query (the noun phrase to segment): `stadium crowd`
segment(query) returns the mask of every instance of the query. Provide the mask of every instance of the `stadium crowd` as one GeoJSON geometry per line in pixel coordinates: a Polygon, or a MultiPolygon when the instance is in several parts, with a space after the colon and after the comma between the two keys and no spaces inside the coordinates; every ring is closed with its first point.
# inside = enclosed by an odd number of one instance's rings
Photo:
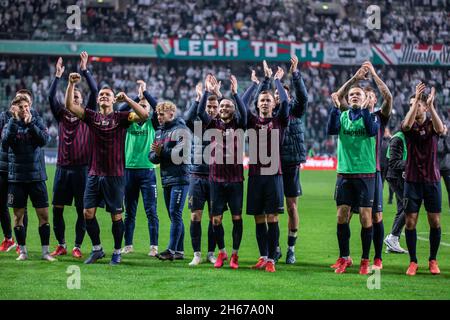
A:
{"type": "MultiPolygon", "coordinates": [[[[147,82],[149,91],[159,98],[173,101],[182,112],[186,111],[187,104],[195,98],[195,85],[204,79],[207,73],[217,74],[217,79],[227,83],[229,73],[235,74],[243,85],[240,90],[250,85],[250,70],[254,68],[261,80],[264,74],[260,64],[249,63],[247,68],[242,68],[242,63],[218,63],[163,61],[152,60],[148,61],[127,59],[116,59],[112,63],[90,62],[92,71],[100,86],[110,85],[117,91],[123,91],[132,95],[136,93],[136,81],[141,79],[147,82]]],[[[24,58],[0,56],[0,85],[1,109],[5,108],[17,90],[23,88],[30,88],[33,93],[35,101],[34,106],[44,119],[52,137],[52,146],[56,146],[57,138],[57,126],[48,104],[48,93],[55,69],[55,57],[24,58]]],[[[304,64],[301,68],[303,78],[308,89],[309,105],[305,118],[305,132],[308,149],[314,150],[315,154],[335,154],[335,144],[326,134],[326,125],[331,101],[330,94],[354,72],[353,68],[334,67],[330,69],[317,68],[304,64]]],[[[394,100],[393,113],[389,124],[391,131],[396,130],[409,109],[408,99],[419,79],[430,79],[428,84],[436,87],[438,93],[436,103],[445,118],[449,118],[447,112],[450,107],[450,70],[438,68],[394,67],[379,67],[380,73],[393,94],[394,100]]],[[[77,59],[68,58],[65,62],[67,70],[77,71],[77,59]]],[[[64,98],[64,92],[58,91],[58,97],[61,102],[64,98]]],[[[224,88],[225,95],[229,94],[227,84],[224,88]]],[[[287,63],[281,65],[286,71],[289,67],[287,63]]]]}
{"type": "Polygon", "coordinates": [[[121,1],[118,8],[105,6],[89,7],[87,1],[75,1],[81,10],[81,30],[71,29],[61,32],[69,15],[66,11],[68,6],[73,5],[73,1],[37,0],[0,0],[0,39],[7,39],[137,42],[149,42],[154,38],[164,38],[173,37],[197,39],[212,39],[216,38],[235,39],[298,41],[318,41],[366,43],[450,43],[450,22],[448,4],[445,0],[414,0],[398,2],[390,0],[376,2],[363,0],[353,1],[346,0],[329,2],[325,8],[320,1],[299,0],[277,1],[262,0],[250,1],[239,0],[227,1],[199,0],[180,0],[168,2],[151,0],[137,0],[121,1]],[[369,30],[366,25],[366,9],[375,3],[381,7],[381,30],[369,30]]]}

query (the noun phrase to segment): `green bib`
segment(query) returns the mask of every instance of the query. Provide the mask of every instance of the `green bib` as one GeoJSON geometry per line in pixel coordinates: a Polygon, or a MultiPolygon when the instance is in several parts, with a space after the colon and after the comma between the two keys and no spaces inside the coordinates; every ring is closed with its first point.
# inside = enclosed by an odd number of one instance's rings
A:
{"type": "Polygon", "coordinates": [[[149,161],[148,156],[150,151],[151,145],[154,140],[155,136],[155,131],[152,124],[150,117],[148,120],[141,125],[137,123],[133,123],[128,127],[126,136],[125,147],[125,167],[131,169],[151,169],[155,168],[155,165],[149,161]]]}
{"type": "Polygon", "coordinates": [[[357,121],[351,121],[349,117],[349,110],[342,112],[340,119],[340,129],[338,139],[338,159],[337,172],[344,174],[370,174],[376,172],[376,137],[368,137],[362,116],[357,121]]]}
{"type": "MultiPolygon", "coordinates": [[[[391,139],[395,137],[396,137],[402,140],[403,144],[403,153],[402,160],[406,160],[407,158],[407,149],[406,140],[403,132],[402,131],[398,131],[393,135],[391,139]]],[[[390,159],[390,144],[389,144],[387,149],[387,153],[386,155],[387,159],[390,159]]]]}

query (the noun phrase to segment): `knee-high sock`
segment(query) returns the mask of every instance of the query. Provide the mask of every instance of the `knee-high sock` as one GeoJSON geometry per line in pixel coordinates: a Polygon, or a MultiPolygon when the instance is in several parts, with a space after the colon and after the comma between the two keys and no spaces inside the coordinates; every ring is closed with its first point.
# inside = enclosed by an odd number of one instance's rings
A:
{"type": "Polygon", "coordinates": [[[232,232],[233,246],[233,250],[238,251],[239,249],[242,238],[243,232],[243,222],[240,218],[240,220],[233,220],[233,228],[232,232]]]}
{"type": "Polygon", "coordinates": [[[122,242],[124,234],[124,223],[122,219],[121,220],[115,221],[113,221],[112,226],[112,232],[114,240],[114,249],[117,250],[121,249],[122,245],[122,242]]]}
{"type": "Polygon", "coordinates": [[[407,245],[408,251],[410,256],[410,260],[411,262],[415,262],[417,263],[416,249],[417,239],[417,234],[416,229],[411,230],[405,229],[405,238],[407,245]]]}
{"type": "Polygon", "coordinates": [[[3,233],[5,238],[9,239],[13,238],[12,237],[11,219],[10,214],[8,208],[6,207],[0,213],[0,221],[3,233]]]}
{"type": "Polygon", "coordinates": [[[362,259],[369,259],[370,250],[371,244],[373,237],[373,228],[372,226],[368,228],[361,227],[361,233],[362,251],[363,251],[362,255],[362,259]]]}
{"type": "Polygon", "coordinates": [[[373,223],[373,239],[375,254],[374,258],[377,259],[382,259],[382,254],[384,235],[384,226],[383,221],[378,222],[380,223],[373,223]]]}
{"type": "Polygon", "coordinates": [[[191,221],[190,228],[190,232],[192,245],[194,252],[200,252],[201,250],[201,222],[199,221],[191,221]]]}
{"type": "Polygon", "coordinates": [[[221,224],[213,226],[214,233],[215,239],[219,249],[221,250],[225,248],[224,237],[224,230],[222,222],[221,224]]]}
{"type": "Polygon", "coordinates": [[[86,219],[86,230],[91,240],[93,246],[100,246],[100,230],[98,222],[95,216],[94,218],[90,219],[86,219]]]}
{"type": "Polygon", "coordinates": [[[208,252],[214,252],[216,245],[216,241],[214,235],[213,225],[211,221],[209,221],[208,226],[208,252]]]}
{"type": "Polygon", "coordinates": [[[430,239],[430,255],[429,260],[436,260],[437,254],[439,247],[441,239],[441,229],[440,227],[438,228],[430,228],[429,241],[430,239]]]}
{"type": "Polygon", "coordinates": [[[83,208],[82,207],[76,208],[77,214],[77,219],[75,229],[76,236],[75,239],[75,247],[81,247],[86,231],[86,224],[83,212],[83,208]]]}
{"type": "Polygon", "coordinates": [[[26,206],[25,209],[23,219],[23,225],[25,230],[25,234],[26,236],[28,225],[28,214],[26,206]]]}
{"type": "Polygon", "coordinates": [[[268,255],[268,230],[267,225],[264,221],[264,223],[256,224],[256,235],[260,256],[264,256],[267,257],[268,255]]]}
{"type": "Polygon", "coordinates": [[[63,208],[53,207],[53,228],[55,236],[58,242],[58,244],[62,245],[65,244],[65,236],[64,238],[65,232],[65,224],[63,216],[63,212],[64,210],[63,208]]]}
{"type": "Polygon", "coordinates": [[[349,225],[350,224],[347,223],[343,224],[337,224],[337,235],[340,254],[340,257],[347,257],[350,255],[349,248],[350,230],[349,225]]]}
{"type": "Polygon", "coordinates": [[[277,237],[278,233],[277,232],[278,222],[269,222],[271,223],[267,223],[268,227],[267,237],[268,249],[268,258],[271,259],[275,259],[277,245],[277,237]]]}
{"type": "Polygon", "coordinates": [[[23,226],[16,226],[15,228],[14,226],[14,231],[16,239],[16,240],[19,246],[25,246],[26,244],[26,240],[25,227],[23,226]]]}
{"type": "Polygon", "coordinates": [[[42,247],[43,246],[47,246],[49,245],[50,235],[50,226],[47,222],[47,224],[43,224],[43,225],[39,227],[39,233],[42,247]]]}

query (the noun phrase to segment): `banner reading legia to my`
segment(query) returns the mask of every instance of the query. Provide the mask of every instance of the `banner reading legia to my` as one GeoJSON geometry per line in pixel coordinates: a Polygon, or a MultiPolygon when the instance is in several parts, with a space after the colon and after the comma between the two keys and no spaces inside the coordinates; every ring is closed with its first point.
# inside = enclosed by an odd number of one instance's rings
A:
{"type": "Polygon", "coordinates": [[[265,60],[285,61],[289,61],[291,55],[296,54],[301,61],[314,61],[321,62],[323,59],[323,44],[319,42],[313,43],[284,42],[278,41],[260,41],[238,40],[205,40],[175,39],[155,39],[154,43],[159,58],[174,59],[201,60],[235,60],[250,61],[254,60],[259,61],[265,60]]]}

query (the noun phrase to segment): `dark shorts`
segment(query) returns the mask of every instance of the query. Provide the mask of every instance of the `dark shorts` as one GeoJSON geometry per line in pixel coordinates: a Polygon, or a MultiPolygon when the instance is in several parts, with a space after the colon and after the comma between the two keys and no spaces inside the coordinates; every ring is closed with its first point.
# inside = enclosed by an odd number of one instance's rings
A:
{"type": "Polygon", "coordinates": [[[371,178],[347,178],[340,176],[338,176],[336,184],[335,193],[336,206],[347,205],[353,207],[361,207],[365,208],[369,207],[373,207],[374,201],[375,181],[375,177],[371,178]]]}
{"type": "Polygon", "coordinates": [[[228,206],[232,215],[242,215],[243,195],[243,182],[229,183],[210,182],[211,202],[211,212],[213,216],[217,216],[222,215],[225,210],[228,206]]]}
{"type": "Polygon", "coordinates": [[[404,206],[406,214],[413,213],[418,213],[420,209],[423,200],[426,211],[430,213],[440,213],[441,211],[442,194],[441,189],[441,182],[433,183],[423,183],[405,182],[404,197],[404,206]]]}
{"type": "MultiPolygon", "coordinates": [[[[377,171],[376,173],[375,180],[374,201],[373,200],[372,212],[373,216],[375,214],[383,211],[383,184],[382,175],[381,173],[377,171]]],[[[357,206],[352,206],[351,211],[352,213],[359,214],[359,207],[357,206]]]]}
{"type": "Polygon", "coordinates": [[[72,201],[75,200],[75,206],[79,208],[83,208],[83,200],[86,183],[87,178],[88,170],[87,166],[69,167],[63,167],[57,166],[54,180],[53,191],[53,199],[52,204],[62,206],[68,205],[72,205],[72,201]]]}
{"type": "Polygon", "coordinates": [[[298,165],[296,166],[290,166],[282,167],[283,176],[282,174],[283,181],[284,195],[286,197],[297,197],[301,195],[302,195],[302,190],[300,180],[300,170],[298,165]]]}
{"type": "Polygon", "coordinates": [[[49,206],[47,189],[45,181],[40,181],[38,182],[23,183],[19,182],[10,182],[8,185],[8,206],[12,208],[26,208],[27,204],[28,196],[30,199],[34,208],[46,208],[49,206]]]}
{"type": "Polygon", "coordinates": [[[275,214],[280,214],[284,213],[283,179],[281,175],[274,175],[270,176],[266,175],[267,176],[250,176],[248,181],[247,202],[247,214],[250,215],[275,214]]]}
{"type": "Polygon", "coordinates": [[[208,208],[210,208],[210,182],[208,176],[203,177],[193,176],[191,174],[190,178],[188,196],[188,206],[191,211],[203,210],[206,202],[208,204],[208,208]]]}
{"type": "Polygon", "coordinates": [[[114,214],[123,212],[123,205],[125,186],[125,176],[88,176],[84,197],[84,207],[85,209],[101,207],[106,203],[106,211],[114,214]]]}

